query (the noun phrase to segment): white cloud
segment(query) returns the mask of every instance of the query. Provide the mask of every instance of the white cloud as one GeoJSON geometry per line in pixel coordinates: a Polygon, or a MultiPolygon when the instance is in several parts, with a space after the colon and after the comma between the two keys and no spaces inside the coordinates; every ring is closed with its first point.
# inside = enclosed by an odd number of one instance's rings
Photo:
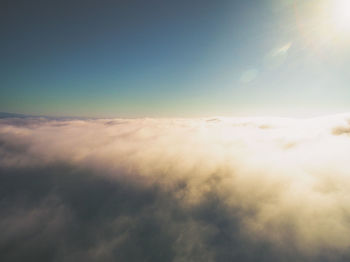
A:
{"type": "MultiPolygon", "coordinates": [[[[269,243],[283,253],[293,248],[307,257],[315,257],[326,249],[341,254],[346,253],[350,246],[350,170],[349,159],[350,151],[349,122],[350,116],[339,115],[328,117],[309,119],[258,118],[184,119],[134,119],[53,121],[21,119],[20,124],[6,120],[0,120],[0,167],[6,170],[42,168],[63,164],[92,171],[96,175],[106,178],[110,181],[125,181],[141,188],[160,187],[163,192],[169,192],[184,210],[193,210],[205,202],[210,194],[215,194],[225,208],[225,214],[232,220],[238,219],[240,234],[254,242],[258,241],[269,243]]],[[[172,215],[168,212],[169,228],[173,225],[177,230],[185,226],[184,237],[187,229],[195,230],[192,239],[197,243],[203,240],[201,234],[210,235],[218,229],[210,228],[210,222],[204,230],[198,221],[187,222],[181,226],[173,221],[172,215]]],[[[184,252],[179,239],[176,245],[184,252]]]]}

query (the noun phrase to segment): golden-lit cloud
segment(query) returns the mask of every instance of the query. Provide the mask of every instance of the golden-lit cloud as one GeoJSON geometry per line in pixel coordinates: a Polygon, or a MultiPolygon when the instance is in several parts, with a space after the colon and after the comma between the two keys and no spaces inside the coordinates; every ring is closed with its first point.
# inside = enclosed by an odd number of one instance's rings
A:
{"type": "Polygon", "coordinates": [[[168,240],[172,251],[165,251],[170,258],[163,254],[164,261],[226,261],[238,258],[242,261],[281,261],[287,257],[286,261],[317,261],[321,255],[328,261],[341,261],[349,255],[350,239],[350,170],[349,161],[350,149],[349,114],[311,119],[259,118],[169,119],[114,119],[84,120],[6,119],[0,120],[0,167],[2,174],[2,184],[7,186],[4,203],[0,210],[0,227],[5,233],[0,239],[0,243],[10,242],[23,249],[21,229],[38,234],[37,241],[48,238],[62,248],[51,236],[79,245],[75,247],[78,253],[67,251],[70,259],[90,257],[88,261],[113,260],[118,252],[129,257],[129,261],[137,261],[141,257],[132,257],[126,250],[151,257],[153,261],[163,261],[149,249],[143,251],[134,243],[140,241],[153,243],[153,248],[162,250],[168,240]],[[77,235],[65,232],[75,228],[75,223],[81,224],[91,241],[88,245],[77,235]],[[44,231],[38,231],[41,223],[48,225],[44,231]],[[23,189],[9,190],[9,185],[23,189]],[[251,255],[243,250],[253,250],[251,255]]]}

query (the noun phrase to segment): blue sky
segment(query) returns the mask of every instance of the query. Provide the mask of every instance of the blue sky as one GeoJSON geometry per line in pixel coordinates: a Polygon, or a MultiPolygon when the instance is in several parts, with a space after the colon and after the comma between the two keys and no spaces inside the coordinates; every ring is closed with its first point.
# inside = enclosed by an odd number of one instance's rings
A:
{"type": "MultiPolygon", "coordinates": [[[[164,117],[182,117],[220,115],[299,115],[322,114],[347,111],[350,107],[349,75],[350,47],[348,22],[333,22],[339,14],[332,13],[336,8],[325,0],[296,1],[290,0],[211,1],[203,0],[171,1],[161,0],[141,1],[83,0],[61,1],[31,1],[15,0],[5,1],[0,29],[2,34],[0,67],[3,75],[0,79],[0,111],[47,115],[121,117],[159,116],[164,117]]],[[[349,6],[339,4],[341,11],[349,6]]]]}

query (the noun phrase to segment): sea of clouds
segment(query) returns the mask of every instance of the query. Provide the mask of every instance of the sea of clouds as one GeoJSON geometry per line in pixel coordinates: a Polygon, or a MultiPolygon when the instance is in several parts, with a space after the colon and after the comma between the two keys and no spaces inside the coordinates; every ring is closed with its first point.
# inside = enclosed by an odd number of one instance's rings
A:
{"type": "Polygon", "coordinates": [[[0,261],[46,261],[64,262],[117,261],[125,262],[160,261],[188,262],[235,261],[243,262],[350,261],[350,114],[308,119],[260,118],[146,119],[99,119],[85,120],[34,118],[0,118],[0,261]]]}

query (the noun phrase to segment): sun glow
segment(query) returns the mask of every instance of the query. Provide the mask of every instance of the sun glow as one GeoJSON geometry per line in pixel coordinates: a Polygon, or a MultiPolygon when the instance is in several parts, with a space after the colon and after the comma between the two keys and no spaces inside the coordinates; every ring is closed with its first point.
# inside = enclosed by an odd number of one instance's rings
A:
{"type": "Polygon", "coordinates": [[[328,48],[343,47],[339,49],[344,51],[344,47],[348,46],[350,39],[350,0],[312,0],[308,1],[301,1],[295,5],[297,26],[303,38],[309,47],[310,45],[314,51],[320,51],[321,53],[328,48]]]}
{"type": "Polygon", "coordinates": [[[333,4],[332,16],[332,20],[335,30],[340,31],[345,31],[350,32],[350,0],[332,0],[333,4]]]}

